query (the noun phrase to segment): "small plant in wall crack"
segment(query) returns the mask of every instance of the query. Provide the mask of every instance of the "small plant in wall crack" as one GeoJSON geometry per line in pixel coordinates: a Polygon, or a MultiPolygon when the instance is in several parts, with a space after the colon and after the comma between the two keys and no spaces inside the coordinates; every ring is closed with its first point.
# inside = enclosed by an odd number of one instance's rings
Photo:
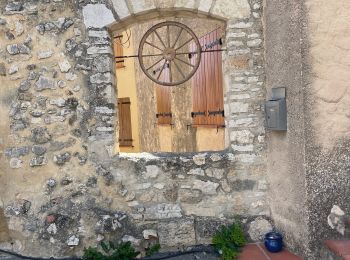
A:
{"type": "Polygon", "coordinates": [[[85,247],[84,252],[83,259],[86,260],[117,260],[115,259],[122,260],[129,260],[133,259],[140,254],[138,253],[140,252],[135,251],[130,242],[123,242],[117,245],[110,241],[107,243],[103,242],[102,241],[100,245],[102,249],[102,251],[98,250],[98,248],[94,248],[90,247],[86,249],[85,247]]]}
{"type": "Polygon", "coordinates": [[[238,257],[242,247],[246,244],[246,240],[244,236],[244,233],[241,226],[237,220],[236,222],[231,225],[227,226],[221,226],[219,230],[214,235],[212,240],[214,247],[219,251],[222,260],[231,260],[238,257]]]}
{"type": "Polygon", "coordinates": [[[146,256],[148,257],[153,255],[159,252],[160,248],[161,248],[160,244],[156,243],[158,244],[155,244],[151,246],[147,249],[146,250],[146,256]]]}

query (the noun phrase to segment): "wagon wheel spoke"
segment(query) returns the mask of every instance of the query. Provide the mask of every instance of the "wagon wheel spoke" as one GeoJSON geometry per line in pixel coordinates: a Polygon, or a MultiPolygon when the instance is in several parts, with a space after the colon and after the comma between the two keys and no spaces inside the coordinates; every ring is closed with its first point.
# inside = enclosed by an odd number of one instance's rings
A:
{"type": "Polygon", "coordinates": [[[169,63],[169,82],[172,83],[173,82],[172,73],[171,66],[172,68],[171,64],[171,60],[169,63]]]}
{"type": "Polygon", "coordinates": [[[164,69],[166,64],[166,60],[165,60],[160,72],[157,78],[158,81],[164,69]]]}
{"type": "Polygon", "coordinates": [[[156,30],[154,30],[154,32],[159,40],[162,44],[164,47],[165,49],[166,47],[166,45],[165,44],[156,30]]]}
{"type": "Polygon", "coordinates": [[[161,53],[159,54],[146,54],[139,56],[143,58],[152,57],[163,56],[163,54],[161,53]]]}
{"type": "Polygon", "coordinates": [[[177,42],[178,42],[178,38],[179,39],[181,34],[183,30],[183,29],[182,27],[178,34],[175,41],[171,47],[172,48],[174,48],[177,42]]]}
{"type": "Polygon", "coordinates": [[[167,37],[168,47],[169,49],[171,44],[170,43],[170,29],[168,24],[167,29],[167,37]]]}
{"type": "Polygon", "coordinates": [[[183,60],[176,57],[175,58],[175,59],[181,61],[183,63],[184,63],[189,66],[194,67],[196,66],[185,61],[183,61],[183,60]]]}
{"type": "Polygon", "coordinates": [[[163,49],[162,49],[151,43],[147,41],[145,41],[145,43],[163,52],[163,49]]]}
{"type": "Polygon", "coordinates": [[[189,43],[194,39],[192,38],[190,39],[183,44],[179,47],[174,50],[176,51],[180,49],[189,43]]]}
{"type": "Polygon", "coordinates": [[[184,79],[185,77],[185,76],[180,68],[176,62],[174,61],[175,66],[182,76],[184,79]]]}
{"type": "Polygon", "coordinates": [[[164,58],[163,57],[160,59],[152,65],[145,70],[147,71],[151,69],[156,65],[160,63],[158,62],[161,62],[164,58]]]}

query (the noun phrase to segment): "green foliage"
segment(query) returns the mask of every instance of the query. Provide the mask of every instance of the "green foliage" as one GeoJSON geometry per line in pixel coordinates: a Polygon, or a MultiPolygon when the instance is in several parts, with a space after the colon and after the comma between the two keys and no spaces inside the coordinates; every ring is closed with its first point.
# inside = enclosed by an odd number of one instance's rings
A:
{"type": "Polygon", "coordinates": [[[103,260],[107,258],[102,254],[103,253],[98,252],[97,248],[95,248],[89,247],[88,249],[84,248],[84,252],[83,259],[86,260],[103,260]]]}
{"type": "Polygon", "coordinates": [[[246,244],[246,240],[244,236],[244,233],[239,223],[233,223],[232,225],[228,226],[227,227],[223,226],[216,232],[212,240],[213,243],[215,248],[220,252],[222,260],[231,260],[239,255],[241,248],[242,247],[246,244]]]}
{"type": "Polygon", "coordinates": [[[130,242],[122,243],[116,245],[110,241],[111,242],[105,243],[106,242],[101,242],[100,246],[101,246],[103,252],[101,252],[96,248],[89,247],[87,250],[85,247],[84,252],[83,259],[86,260],[130,260],[136,257],[139,253],[140,252],[135,251],[130,242]]]}
{"type": "Polygon", "coordinates": [[[151,256],[159,252],[160,248],[161,248],[160,244],[157,243],[157,244],[152,245],[151,247],[146,250],[146,256],[151,256]]]}

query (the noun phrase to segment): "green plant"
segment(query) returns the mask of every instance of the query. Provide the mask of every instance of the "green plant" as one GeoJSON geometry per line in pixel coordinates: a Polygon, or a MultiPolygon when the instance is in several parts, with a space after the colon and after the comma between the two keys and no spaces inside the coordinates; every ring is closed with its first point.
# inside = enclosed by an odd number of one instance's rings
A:
{"type": "Polygon", "coordinates": [[[220,252],[222,260],[231,260],[239,255],[241,248],[246,244],[246,240],[244,236],[244,233],[239,223],[234,223],[228,226],[223,226],[217,231],[213,237],[212,241],[216,249],[220,252]]]}
{"type": "Polygon", "coordinates": [[[146,249],[146,256],[151,256],[159,252],[160,248],[161,248],[160,244],[157,243],[157,244],[152,245],[150,248],[146,249]]]}
{"type": "Polygon", "coordinates": [[[130,242],[124,242],[116,245],[112,242],[110,241],[107,243],[103,242],[102,241],[100,245],[103,251],[104,252],[101,252],[96,248],[89,247],[87,250],[85,247],[84,252],[83,259],[86,260],[130,260],[136,257],[139,253],[140,252],[135,251],[130,242]]]}

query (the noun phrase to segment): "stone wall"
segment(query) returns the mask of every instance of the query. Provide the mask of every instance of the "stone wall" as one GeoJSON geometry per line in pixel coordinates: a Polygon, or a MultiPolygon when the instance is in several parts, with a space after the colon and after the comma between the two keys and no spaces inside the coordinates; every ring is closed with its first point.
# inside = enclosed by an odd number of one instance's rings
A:
{"type": "Polygon", "coordinates": [[[265,145],[262,108],[265,94],[262,26],[261,17],[262,7],[260,1],[156,1],[149,4],[143,1],[100,1],[47,0],[43,1],[0,1],[0,33],[6,36],[0,38],[1,111],[0,134],[1,153],[0,158],[1,208],[6,218],[9,241],[1,244],[1,248],[14,250],[23,254],[37,256],[57,256],[81,254],[83,247],[94,245],[103,239],[130,240],[141,249],[147,247],[151,237],[157,236],[163,248],[173,248],[198,243],[207,243],[220,223],[229,223],[236,214],[241,217],[251,240],[257,240],[270,228],[269,209],[266,199],[267,190],[265,158],[265,145]],[[110,31],[145,20],[176,15],[181,16],[215,17],[227,21],[227,54],[225,58],[225,106],[230,144],[228,149],[222,153],[154,155],[143,155],[125,158],[113,153],[116,144],[115,135],[118,131],[115,103],[116,97],[115,71],[110,31]]]}

